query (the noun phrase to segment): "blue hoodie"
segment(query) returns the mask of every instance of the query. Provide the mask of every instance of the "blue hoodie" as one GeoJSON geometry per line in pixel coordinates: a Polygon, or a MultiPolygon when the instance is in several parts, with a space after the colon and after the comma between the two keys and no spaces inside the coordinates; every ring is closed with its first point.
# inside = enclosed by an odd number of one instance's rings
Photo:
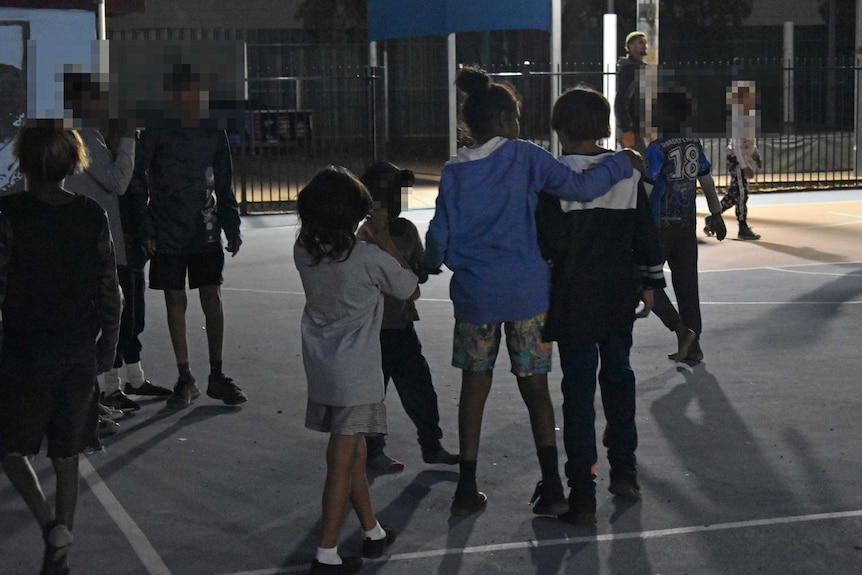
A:
{"type": "Polygon", "coordinates": [[[615,154],[588,172],[577,173],[559,162],[545,149],[524,140],[513,140],[497,137],[476,148],[462,148],[443,168],[435,212],[426,236],[426,268],[435,269],[444,264],[453,271],[450,292],[457,320],[476,324],[523,320],[540,314],[548,309],[550,276],[548,265],[542,257],[538,246],[535,214],[539,192],[543,190],[568,200],[589,201],[605,194],[615,183],[632,176],[631,162],[624,153],[615,154]]]}

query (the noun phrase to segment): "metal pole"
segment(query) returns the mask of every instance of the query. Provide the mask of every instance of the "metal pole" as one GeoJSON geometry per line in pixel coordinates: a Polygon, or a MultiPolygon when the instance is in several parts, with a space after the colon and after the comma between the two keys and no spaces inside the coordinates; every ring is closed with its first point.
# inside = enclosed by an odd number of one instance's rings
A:
{"type": "Polygon", "coordinates": [[[858,179],[862,173],[862,76],[862,36],[862,0],[857,0],[856,6],[855,57],[855,66],[854,70],[855,82],[855,136],[854,140],[855,144],[855,172],[858,179]]]}
{"type": "Polygon", "coordinates": [[[784,22],[784,38],[783,53],[784,74],[782,75],[783,81],[784,107],[783,121],[785,133],[790,134],[794,133],[794,115],[795,117],[794,104],[795,93],[794,86],[794,22],[784,22]]]}
{"type": "Polygon", "coordinates": [[[456,40],[456,34],[450,33],[447,38],[448,74],[449,104],[449,148],[450,156],[454,156],[457,152],[457,89],[455,85],[455,80],[457,73],[456,40]]]}
{"type": "MultiPolygon", "coordinates": [[[[561,14],[561,0],[551,0],[551,73],[550,77],[551,85],[551,103],[550,111],[553,107],[561,93],[561,31],[562,21],[561,14]]],[[[560,151],[558,134],[552,129],[550,129],[550,151],[555,155],[559,155],[560,151]]],[[[550,116],[547,123],[550,127],[550,116]]]]}
{"type": "Polygon", "coordinates": [[[605,13],[603,19],[603,83],[604,93],[611,105],[610,110],[609,125],[612,128],[610,137],[605,140],[603,146],[608,149],[614,149],[614,127],[616,123],[613,105],[616,95],[616,65],[618,57],[617,48],[617,15],[613,13],[605,13]]]}
{"type": "Polygon", "coordinates": [[[106,31],[106,9],[105,0],[96,0],[96,28],[97,40],[107,40],[106,31]]]}

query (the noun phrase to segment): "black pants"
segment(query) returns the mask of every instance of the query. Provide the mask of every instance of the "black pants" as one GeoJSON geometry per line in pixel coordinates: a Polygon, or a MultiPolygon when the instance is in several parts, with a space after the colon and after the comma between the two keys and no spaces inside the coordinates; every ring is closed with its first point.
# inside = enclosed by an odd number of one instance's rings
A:
{"type": "MultiPolygon", "coordinates": [[[[382,329],[380,335],[384,383],[387,387],[390,378],[394,384],[406,413],[416,427],[419,444],[425,450],[433,451],[439,448],[442,432],[439,426],[438,401],[427,362],[423,355],[420,341],[411,322],[408,327],[397,329],[382,329]]],[[[367,456],[369,460],[382,453],[385,447],[385,435],[367,436],[367,456]]]]}
{"type": "Polygon", "coordinates": [[[126,364],[136,363],[140,361],[140,354],[142,346],[138,336],[143,332],[145,325],[145,279],[143,266],[117,266],[119,284],[124,298],[124,302],[121,319],[116,357],[113,368],[119,368],[126,364]]]}
{"type": "Polygon", "coordinates": [[[659,232],[663,255],[671,271],[671,279],[679,310],[675,309],[664,290],[655,290],[653,311],[668,329],[673,331],[681,319],[685,325],[700,336],[702,325],[699,297],[698,271],[697,267],[698,253],[695,223],[670,227],[662,227],[659,232]]]}

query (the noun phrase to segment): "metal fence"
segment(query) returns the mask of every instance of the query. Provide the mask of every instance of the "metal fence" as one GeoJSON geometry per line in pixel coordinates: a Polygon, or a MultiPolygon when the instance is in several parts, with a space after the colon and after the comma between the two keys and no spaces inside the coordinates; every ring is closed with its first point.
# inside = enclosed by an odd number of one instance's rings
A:
{"type": "MultiPolygon", "coordinates": [[[[315,70],[303,75],[249,79],[249,98],[244,134],[233,134],[237,185],[245,212],[291,210],[298,191],[320,168],[328,164],[341,164],[357,172],[374,159],[394,159],[439,167],[445,162],[447,151],[447,89],[445,81],[413,85],[406,72],[341,66],[315,70]]],[[[725,96],[729,84],[737,78],[756,82],[760,123],[758,145],[765,162],[753,189],[792,189],[860,185],[862,177],[858,169],[854,127],[856,104],[855,90],[861,74],[851,61],[830,63],[801,60],[788,67],[779,61],[760,61],[662,64],[661,81],[687,88],[697,102],[692,131],[703,140],[719,186],[725,185],[728,118],[725,96]]],[[[605,79],[600,65],[568,65],[557,75],[532,65],[516,70],[489,70],[493,75],[514,85],[522,97],[522,137],[547,146],[550,139],[549,119],[552,82],[560,82],[562,89],[584,84],[601,90],[605,79]]]]}

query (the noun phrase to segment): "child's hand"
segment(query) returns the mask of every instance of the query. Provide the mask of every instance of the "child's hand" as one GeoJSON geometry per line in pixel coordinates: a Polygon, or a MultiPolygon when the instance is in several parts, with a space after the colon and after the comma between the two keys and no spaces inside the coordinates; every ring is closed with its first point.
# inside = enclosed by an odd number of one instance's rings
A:
{"type": "Polygon", "coordinates": [[[645,167],[643,158],[640,153],[633,149],[629,148],[625,148],[623,151],[628,156],[633,168],[634,169],[642,173],[645,171],[645,167]]]}
{"type": "Polygon", "coordinates": [[[116,348],[107,345],[104,337],[100,336],[96,343],[96,349],[97,371],[98,374],[104,373],[110,370],[113,366],[116,353],[116,348]]]}
{"type": "Polygon", "coordinates": [[[633,131],[627,131],[620,134],[620,141],[625,148],[629,148],[635,146],[635,135],[633,131]]]}
{"type": "Polygon", "coordinates": [[[643,306],[636,310],[636,318],[640,319],[645,318],[649,315],[654,305],[654,296],[653,289],[645,289],[641,287],[638,294],[640,300],[643,304],[643,306]]]}
{"type": "Polygon", "coordinates": [[[709,226],[715,235],[716,239],[721,241],[725,238],[727,234],[727,230],[726,225],[720,213],[715,213],[717,214],[712,214],[709,222],[709,226]]]}
{"type": "Polygon", "coordinates": [[[242,240],[240,236],[236,236],[236,237],[228,239],[225,249],[229,253],[231,253],[232,257],[236,256],[242,244],[242,240]]]}

